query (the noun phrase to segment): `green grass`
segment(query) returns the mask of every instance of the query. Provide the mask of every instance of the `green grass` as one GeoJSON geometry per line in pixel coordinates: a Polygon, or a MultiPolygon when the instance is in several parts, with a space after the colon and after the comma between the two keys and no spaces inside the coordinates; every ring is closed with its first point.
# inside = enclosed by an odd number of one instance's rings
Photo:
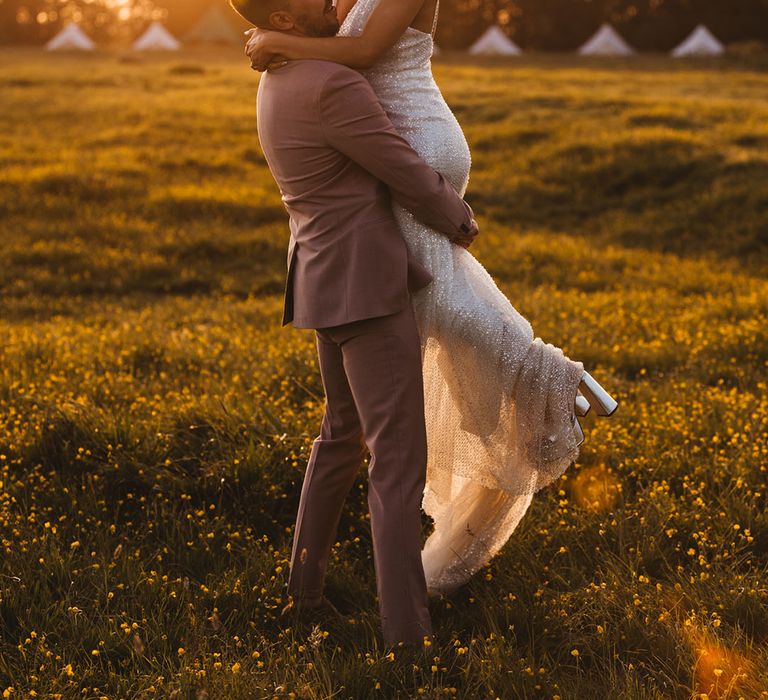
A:
{"type": "Polygon", "coordinates": [[[145,57],[46,55],[28,49],[0,52],[0,662],[0,692],[11,698],[267,698],[691,698],[768,697],[768,520],[766,516],[768,453],[768,75],[725,62],[678,63],[656,57],[614,63],[555,57],[472,63],[450,53],[436,64],[437,81],[467,132],[474,159],[469,196],[482,228],[473,250],[538,334],[584,364],[622,403],[615,417],[583,420],[586,437],[579,460],[556,485],[540,492],[506,548],[453,599],[435,603],[432,612],[439,643],[421,652],[385,654],[380,639],[363,469],[345,508],[329,568],[328,593],[346,611],[345,623],[293,628],[280,621],[293,525],[306,459],[323,411],[312,333],[279,328],[287,236],[286,216],[257,142],[254,101],[258,77],[238,51],[145,57]]]}

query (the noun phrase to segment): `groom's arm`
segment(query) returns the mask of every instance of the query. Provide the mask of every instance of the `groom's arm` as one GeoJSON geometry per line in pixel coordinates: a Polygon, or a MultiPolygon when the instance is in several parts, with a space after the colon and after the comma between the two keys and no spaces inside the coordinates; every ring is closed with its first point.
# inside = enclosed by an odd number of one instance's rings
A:
{"type": "Polygon", "coordinates": [[[388,185],[394,198],[426,225],[454,240],[470,241],[478,233],[472,210],[442,175],[431,168],[395,129],[375,95],[369,83],[357,72],[340,66],[338,71],[331,74],[320,89],[318,98],[322,128],[329,143],[388,185]]]}

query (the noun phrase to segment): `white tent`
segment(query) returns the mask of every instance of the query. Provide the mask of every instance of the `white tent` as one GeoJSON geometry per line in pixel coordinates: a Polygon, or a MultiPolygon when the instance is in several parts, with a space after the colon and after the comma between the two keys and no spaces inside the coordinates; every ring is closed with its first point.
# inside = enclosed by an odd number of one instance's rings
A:
{"type": "Polygon", "coordinates": [[[70,23],[45,44],[45,50],[66,50],[70,49],[81,50],[94,50],[95,46],[94,42],[87,36],[79,26],[74,23],[70,23]]]}
{"type": "Polygon", "coordinates": [[[185,42],[243,44],[245,40],[242,34],[238,33],[217,4],[213,5],[198,21],[194,26],[184,37],[185,42]]]}
{"type": "Polygon", "coordinates": [[[516,56],[522,53],[521,49],[507,37],[500,27],[496,25],[488,28],[484,34],[473,44],[469,47],[469,53],[473,55],[497,55],[516,56]]]}
{"type": "Polygon", "coordinates": [[[722,55],[725,51],[724,45],[703,25],[699,25],[684,42],[683,42],[671,53],[675,57],[698,56],[715,56],[722,55]]]}
{"type": "Polygon", "coordinates": [[[634,50],[629,45],[618,33],[613,27],[608,24],[603,24],[593,37],[582,46],[579,50],[579,55],[592,56],[626,56],[634,54],[634,50]]]}
{"type": "Polygon", "coordinates": [[[178,50],[181,45],[160,22],[154,21],[148,28],[133,44],[133,49],[141,51],[146,50],[178,50]]]}

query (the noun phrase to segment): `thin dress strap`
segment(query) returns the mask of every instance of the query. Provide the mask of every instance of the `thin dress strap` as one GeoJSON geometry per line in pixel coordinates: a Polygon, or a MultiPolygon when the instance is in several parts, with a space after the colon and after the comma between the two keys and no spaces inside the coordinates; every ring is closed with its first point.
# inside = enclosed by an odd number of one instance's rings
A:
{"type": "Polygon", "coordinates": [[[437,0],[434,15],[433,24],[431,32],[432,39],[434,40],[434,38],[437,26],[440,1],[441,0],[437,0]]]}

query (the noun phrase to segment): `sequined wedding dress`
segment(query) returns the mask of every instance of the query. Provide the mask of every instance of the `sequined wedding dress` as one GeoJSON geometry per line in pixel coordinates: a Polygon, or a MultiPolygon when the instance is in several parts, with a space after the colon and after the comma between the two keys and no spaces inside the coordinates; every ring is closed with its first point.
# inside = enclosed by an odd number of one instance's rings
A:
{"type": "MultiPolygon", "coordinates": [[[[583,370],[582,363],[569,360],[560,349],[534,336],[530,323],[518,313],[474,255],[418,222],[409,212],[394,204],[395,214],[409,248],[434,276],[434,282],[412,297],[421,336],[428,449],[427,481],[422,506],[434,521],[434,530],[423,547],[422,558],[429,589],[448,592],[464,583],[502,548],[529,507],[534,493],[560,476],[578,455],[581,436],[577,433],[574,403],[583,370]]],[[[470,153],[463,133],[431,74],[434,26],[432,35],[410,27],[372,69],[363,72],[398,131],[433,168],[442,173],[463,196],[469,180],[470,153]]],[[[339,36],[360,35],[378,0],[358,0],[341,25],[339,36]]]]}

